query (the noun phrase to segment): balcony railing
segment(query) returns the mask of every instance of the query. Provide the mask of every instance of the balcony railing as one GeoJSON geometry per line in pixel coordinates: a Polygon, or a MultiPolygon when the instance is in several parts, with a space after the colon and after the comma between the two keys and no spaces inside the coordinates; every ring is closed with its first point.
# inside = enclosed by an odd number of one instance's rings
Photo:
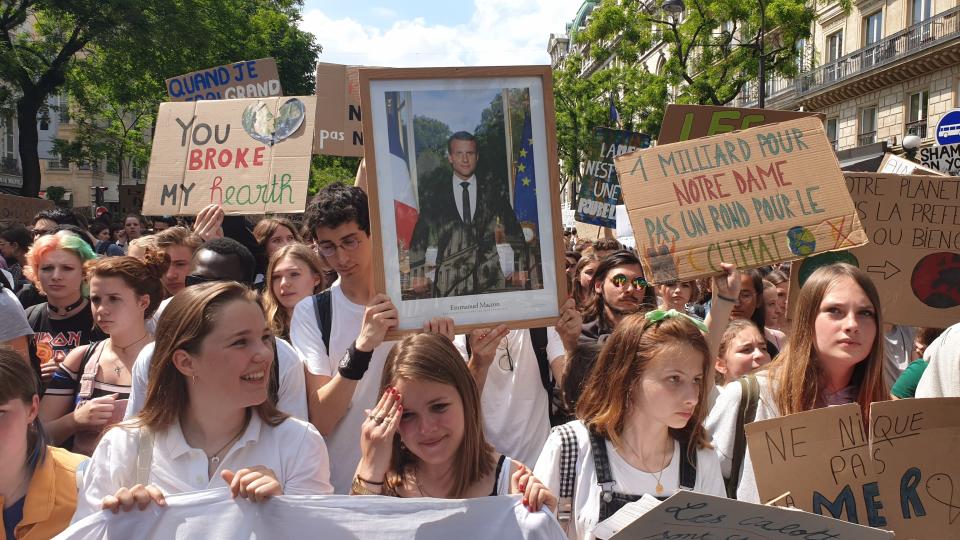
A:
{"type": "Polygon", "coordinates": [[[877,67],[890,63],[930,47],[947,39],[960,36],[960,6],[956,6],[884,39],[803,74],[796,81],[796,90],[798,95],[803,95],[818,91],[877,67]]]}
{"type": "Polygon", "coordinates": [[[858,146],[864,146],[872,144],[876,142],[876,138],[877,132],[875,131],[871,131],[858,134],[858,146]]]}
{"type": "Polygon", "coordinates": [[[906,135],[915,135],[923,138],[927,138],[927,123],[926,119],[916,121],[907,123],[906,126],[906,135]]]}

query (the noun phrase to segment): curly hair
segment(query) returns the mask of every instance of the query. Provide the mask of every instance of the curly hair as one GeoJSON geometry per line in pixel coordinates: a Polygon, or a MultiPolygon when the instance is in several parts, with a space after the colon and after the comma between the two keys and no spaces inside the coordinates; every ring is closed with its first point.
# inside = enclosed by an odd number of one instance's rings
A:
{"type": "Polygon", "coordinates": [[[306,210],[303,221],[306,230],[310,231],[310,236],[314,236],[314,232],[318,227],[335,228],[352,221],[369,236],[370,232],[370,226],[367,194],[360,187],[349,186],[339,182],[327,186],[318,192],[306,210]]]}
{"type": "Polygon", "coordinates": [[[144,313],[144,319],[150,319],[164,297],[164,290],[161,280],[169,265],[170,260],[166,254],[153,251],[148,251],[142,260],[129,256],[109,257],[87,261],[84,266],[84,271],[87,281],[94,277],[118,277],[139,296],[149,295],[150,301],[144,313]]]}

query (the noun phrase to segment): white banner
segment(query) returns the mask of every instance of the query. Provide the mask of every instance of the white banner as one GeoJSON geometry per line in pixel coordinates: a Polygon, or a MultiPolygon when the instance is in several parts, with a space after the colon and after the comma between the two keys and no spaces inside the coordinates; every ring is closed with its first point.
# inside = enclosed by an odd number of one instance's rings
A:
{"type": "Polygon", "coordinates": [[[545,511],[529,513],[518,497],[484,497],[466,500],[416,499],[364,496],[283,496],[258,504],[231,499],[225,488],[166,497],[168,506],[161,508],[154,505],[143,511],[136,510],[115,514],[103,512],[85,517],[55,538],[64,540],[137,539],[207,538],[223,540],[290,538],[322,538],[326,540],[355,540],[359,538],[375,538],[379,540],[447,540],[454,537],[458,540],[500,538],[542,540],[562,540],[566,538],[553,515],[545,511]]]}

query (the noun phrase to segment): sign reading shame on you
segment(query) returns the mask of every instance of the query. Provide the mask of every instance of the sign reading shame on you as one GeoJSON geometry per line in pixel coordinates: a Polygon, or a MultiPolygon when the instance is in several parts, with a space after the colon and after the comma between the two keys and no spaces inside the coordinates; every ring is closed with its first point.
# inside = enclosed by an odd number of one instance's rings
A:
{"type": "Polygon", "coordinates": [[[217,203],[229,214],[295,213],[304,211],[306,204],[314,121],[315,97],[300,97],[166,103],[160,105],[142,211],[147,215],[196,214],[206,205],[217,203]]]}
{"type": "Polygon", "coordinates": [[[615,161],[624,199],[646,275],[655,283],[693,279],[722,273],[721,262],[731,263],[741,269],[753,268],[822,252],[847,249],[864,244],[866,239],[835,156],[818,118],[806,118],[656,147],[617,157],[615,161]]]}
{"type": "Polygon", "coordinates": [[[276,63],[272,57],[255,60],[243,61],[197,71],[167,79],[165,83],[170,101],[188,101],[274,97],[283,95],[276,63]]]}
{"type": "Polygon", "coordinates": [[[617,130],[598,126],[594,131],[594,136],[584,163],[584,176],[578,198],[578,203],[575,219],[580,222],[616,229],[616,206],[622,204],[621,191],[614,164],[614,157],[650,146],[650,139],[648,135],[624,130],[617,130]]]}

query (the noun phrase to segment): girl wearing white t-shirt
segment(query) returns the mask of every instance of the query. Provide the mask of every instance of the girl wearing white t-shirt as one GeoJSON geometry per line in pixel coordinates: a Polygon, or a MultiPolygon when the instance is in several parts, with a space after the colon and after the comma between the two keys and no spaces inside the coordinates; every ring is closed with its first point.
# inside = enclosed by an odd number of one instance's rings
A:
{"type": "Polygon", "coordinates": [[[700,331],[707,329],[701,322],[681,312],[656,310],[643,315],[634,314],[621,321],[605,343],[577,402],[577,420],[554,429],[539,458],[534,473],[552,492],[561,494],[561,518],[570,512],[567,533],[570,539],[590,539],[595,526],[627,503],[638,499],[646,492],[663,500],[682,488],[717,496],[724,496],[724,487],[717,456],[711,447],[702,423],[708,386],[712,381],[713,368],[707,343],[700,331]],[[569,511],[564,497],[573,486],[569,511]]]}
{"type": "Polygon", "coordinates": [[[556,497],[523,465],[496,451],[484,438],[480,407],[480,394],[473,377],[449,338],[441,334],[428,332],[407,337],[394,346],[386,361],[381,379],[379,402],[363,422],[361,440],[362,455],[351,491],[352,495],[383,495],[405,497],[469,498],[523,493],[523,502],[530,511],[537,511],[543,506],[556,510],[556,497]]]}
{"type": "Polygon", "coordinates": [[[255,293],[236,282],[216,282],[189,287],[175,295],[160,318],[146,402],[139,416],[108,431],[95,450],[86,473],[74,520],[101,509],[126,510],[164,504],[164,495],[228,486],[232,495],[258,501],[284,494],[330,494],[329,460],[323,439],[311,424],[281,414],[267,397],[273,357],[272,340],[255,293]]]}

